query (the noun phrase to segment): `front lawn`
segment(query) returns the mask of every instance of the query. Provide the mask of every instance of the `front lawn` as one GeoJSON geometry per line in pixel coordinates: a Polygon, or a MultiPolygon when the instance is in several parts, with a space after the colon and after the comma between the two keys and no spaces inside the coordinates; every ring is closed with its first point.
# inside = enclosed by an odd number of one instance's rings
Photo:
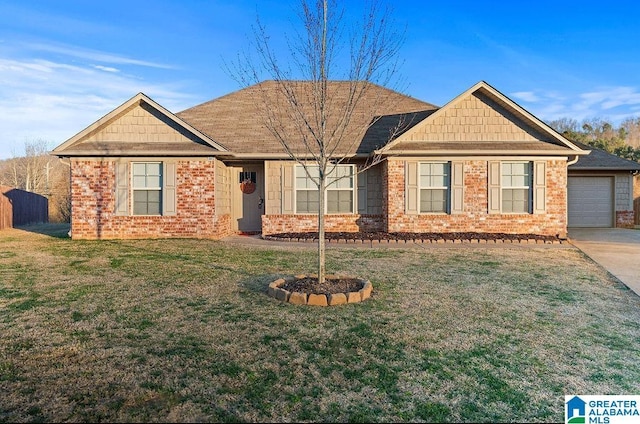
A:
{"type": "Polygon", "coordinates": [[[267,284],[278,276],[314,271],[316,251],[295,245],[254,247],[204,240],[71,241],[60,226],[0,231],[0,421],[213,422],[559,422],[564,421],[564,394],[640,394],[640,298],[575,249],[563,246],[407,248],[400,244],[375,248],[328,245],[327,262],[329,272],[345,272],[369,279],[374,285],[373,297],[362,303],[323,308],[282,303],[266,295],[267,284]]]}

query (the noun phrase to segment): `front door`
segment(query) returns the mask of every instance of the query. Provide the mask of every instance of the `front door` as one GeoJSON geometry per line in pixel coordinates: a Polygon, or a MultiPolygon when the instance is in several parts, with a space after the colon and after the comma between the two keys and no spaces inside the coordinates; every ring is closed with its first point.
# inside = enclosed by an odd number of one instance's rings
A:
{"type": "Polygon", "coordinates": [[[262,164],[251,164],[238,166],[233,168],[232,193],[233,191],[233,222],[234,230],[241,233],[259,233],[261,230],[261,217],[264,212],[264,170],[262,164]]]}

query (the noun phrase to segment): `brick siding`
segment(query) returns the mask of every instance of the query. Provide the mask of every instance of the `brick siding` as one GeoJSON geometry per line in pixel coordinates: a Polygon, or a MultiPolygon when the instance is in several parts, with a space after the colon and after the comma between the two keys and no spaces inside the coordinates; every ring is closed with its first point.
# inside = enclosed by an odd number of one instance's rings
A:
{"type": "Polygon", "coordinates": [[[115,214],[115,162],[107,160],[71,160],[72,171],[71,185],[72,207],[71,232],[74,239],[120,239],[181,237],[198,238],[220,238],[231,234],[231,218],[229,214],[216,215],[214,197],[215,166],[213,161],[178,161],[176,173],[177,183],[177,214],[172,216],[119,216],[115,214]]]}
{"type": "MultiPolygon", "coordinates": [[[[214,161],[182,160],[176,161],[177,195],[177,213],[173,216],[119,216],[115,214],[115,162],[108,160],[72,160],[72,238],[77,239],[111,239],[187,237],[196,238],[221,238],[232,234],[231,226],[232,218],[229,213],[216,214],[215,193],[216,169],[214,161]]],[[[468,160],[464,162],[464,208],[462,213],[450,214],[405,214],[405,173],[403,160],[387,160],[382,165],[382,215],[342,214],[326,215],[326,231],[338,232],[377,231],[400,232],[458,232],[525,233],[566,237],[566,162],[561,160],[546,160],[546,212],[542,214],[488,214],[488,162],[484,160],[468,160]]],[[[264,235],[288,232],[317,231],[317,216],[312,214],[271,214],[262,216],[262,231],[264,235]]],[[[633,214],[625,211],[617,213],[618,226],[629,226],[633,224],[633,214]]]]}
{"type": "MultiPolygon", "coordinates": [[[[546,214],[488,214],[488,162],[484,160],[473,160],[465,161],[464,186],[464,212],[455,214],[420,214],[410,215],[405,213],[405,177],[404,160],[389,160],[382,163],[382,215],[362,215],[356,214],[334,215],[326,215],[325,227],[327,231],[354,232],[363,231],[414,232],[461,232],[506,233],[514,234],[523,233],[566,237],[566,191],[567,181],[566,162],[562,160],[546,160],[546,214]]],[[[317,231],[317,215],[275,215],[263,215],[262,222],[262,230],[264,235],[288,232],[298,232],[317,231]]]]}
{"type": "Polygon", "coordinates": [[[626,211],[616,211],[616,228],[634,228],[634,210],[626,211]]]}
{"type": "Polygon", "coordinates": [[[461,232],[506,233],[512,234],[523,233],[566,237],[566,191],[567,181],[566,162],[562,160],[546,160],[546,214],[488,214],[488,162],[484,160],[465,160],[464,188],[464,213],[448,214],[421,214],[411,215],[405,214],[405,166],[403,160],[389,160],[384,172],[390,192],[386,201],[386,209],[388,213],[387,232],[461,232]]]}
{"type": "MultiPolygon", "coordinates": [[[[318,231],[317,214],[288,214],[284,215],[262,215],[262,235],[268,235],[290,232],[314,232],[318,231]]],[[[335,232],[384,231],[384,217],[380,215],[338,214],[325,215],[325,231],[335,232]]]]}

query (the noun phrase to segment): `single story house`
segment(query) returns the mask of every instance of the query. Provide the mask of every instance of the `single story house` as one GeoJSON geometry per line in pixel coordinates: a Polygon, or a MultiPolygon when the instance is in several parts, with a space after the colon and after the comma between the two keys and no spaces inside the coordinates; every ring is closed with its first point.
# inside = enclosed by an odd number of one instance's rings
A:
{"type": "MultiPolygon", "coordinates": [[[[594,200],[581,177],[599,178],[601,171],[581,166],[591,149],[573,143],[485,82],[481,81],[443,106],[439,107],[373,84],[352,114],[352,126],[345,129],[347,143],[336,148],[337,155],[343,158],[333,175],[343,177],[328,188],[326,200],[326,231],[340,231],[524,233],[565,237],[574,209],[567,200],[584,205],[594,200]],[[380,159],[376,165],[360,173],[360,167],[374,156],[380,159]]],[[[278,97],[277,82],[268,80],[174,114],[141,92],[53,150],[53,154],[70,161],[72,209],[71,234],[74,239],[97,239],[183,237],[220,238],[237,233],[271,233],[317,231],[317,191],[300,165],[293,161],[260,117],[266,107],[272,117],[291,116],[288,104],[278,97]],[[262,102],[265,98],[274,100],[268,106],[262,102]]],[[[615,212],[606,225],[628,225],[633,180],[607,170],[615,212]]],[[[349,97],[349,82],[335,80],[326,86],[333,106],[349,97]]],[[[310,83],[301,81],[292,86],[302,93],[309,91],[310,83]]]]}

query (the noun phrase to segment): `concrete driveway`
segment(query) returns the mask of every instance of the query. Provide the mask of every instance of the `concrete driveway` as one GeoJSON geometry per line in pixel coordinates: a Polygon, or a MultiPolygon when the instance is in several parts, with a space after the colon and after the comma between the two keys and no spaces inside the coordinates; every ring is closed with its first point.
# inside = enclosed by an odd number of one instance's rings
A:
{"type": "Polygon", "coordinates": [[[640,230],[622,229],[613,229],[571,228],[568,232],[569,242],[575,246],[621,281],[637,294],[640,295],[640,230]]]}

